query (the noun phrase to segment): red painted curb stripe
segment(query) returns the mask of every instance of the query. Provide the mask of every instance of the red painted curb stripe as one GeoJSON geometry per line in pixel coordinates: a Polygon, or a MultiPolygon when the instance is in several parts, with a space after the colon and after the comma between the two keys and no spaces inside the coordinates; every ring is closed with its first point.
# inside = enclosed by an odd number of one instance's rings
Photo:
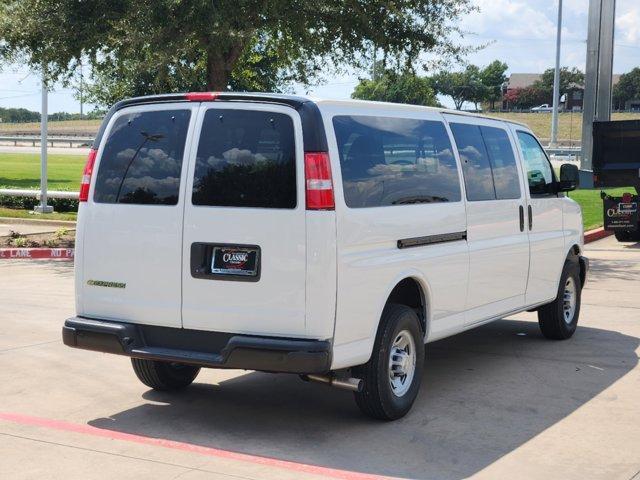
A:
{"type": "Polygon", "coordinates": [[[57,259],[72,260],[74,257],[74,248],[0,248],[0,259],[57,259]]]}
{"type": "Polygon", "coordinates": [[[593,230],[584,233],[584,243],[589,243],[609,236],[613,234],[613,232],[605,230],[602,228],[593,230]]]}
{"type": "Polygon", "coordinates": [[[149,437],[98,428],[88,425],[72,423],[53,419],[49,419],[13,413],[0,412],[0,420],[26,425],[41,427],[55,430],[71,432],[116,440],[126,441],[139,444],[155,446],[220,458],[251,463],[344,480],[381,480],[390,478],[376,475],[329,468],[266,457],[252,455],[159,438],[149,437]]]}

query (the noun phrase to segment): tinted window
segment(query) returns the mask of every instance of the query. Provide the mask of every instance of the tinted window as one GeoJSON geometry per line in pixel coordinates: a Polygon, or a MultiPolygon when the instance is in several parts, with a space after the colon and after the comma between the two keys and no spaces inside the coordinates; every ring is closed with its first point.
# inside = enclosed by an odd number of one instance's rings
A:
{"type": "Polygon", "coordinates": [[[225,109],[211,109],[205,115],[197,155],[192,201],[194,205],[275,208],[296,208],[296,180],[294,127],[290,116],[279,113],[225,109]]]}
{"type": "Polygon", "coordinates": [[[333,121],[340,158],[345,201],[348,206],[354,208],[423,203],[459,201],[461,197],[458,173],[449,138],[442,122],[408,119],[365,116],[335,116],[333,121]]]}
{"type": "Polygon", "coordinates": [[[452,123],[450,124],[457,146],[463,168],[467,199],[471,201],[490,200],[496,199],[494,184],[489,157],[479,126],[466,124],[452,123]]]}
{"type": "Polygon", "coordinates": [[[96,179],[94,201],[103,203],[156,204],[177,205],[185,141],[191,112],[187,110],[166,110],[134,113],[122,115],[115,122],[106,141],[96,179]]]}
{"type": "Polygon", "coordinates": [[[517,132],[522,151],[527,174],[530,192],[532,194],[545,194],[550,192],[549,187],[554,181],[553,171],[544,151],[537,141],[532,135],[521,131],[517,132]]]}
{"type": "Polygon", "coordinates": [[[520,181],[514,154],[507,132],[504,129],[482,126],[481,125],[480,130],[489,156],[493,178],[495,191],[497,199],[517,199],[521,197],[520,181]]]}

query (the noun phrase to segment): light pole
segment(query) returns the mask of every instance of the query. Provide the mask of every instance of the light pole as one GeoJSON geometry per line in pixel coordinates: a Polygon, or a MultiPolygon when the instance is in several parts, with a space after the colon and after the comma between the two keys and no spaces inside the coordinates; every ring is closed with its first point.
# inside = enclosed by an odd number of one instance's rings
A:
{"type": "Polygon", "coordinates": [[[40,196],[40,204],[34,208],[36,213],[52,213],[54,207],[47,205],[47,139],[48,117],[48,94],[45,70],[43,66],[42,79],[42,86],[41,99],[42,103],[41,108],[41,172],[40,187],[41,191],[40,196]]]}
{"type": "Polygon", "coordinates": [[[560,96],[560,64],[561,42],[562,16],[562,0],[558,0],[558,13],[557,28],[556,51],[555,68],[553,90],[553,104],[550,147],[557,147],[558,115],[560,96]]]}

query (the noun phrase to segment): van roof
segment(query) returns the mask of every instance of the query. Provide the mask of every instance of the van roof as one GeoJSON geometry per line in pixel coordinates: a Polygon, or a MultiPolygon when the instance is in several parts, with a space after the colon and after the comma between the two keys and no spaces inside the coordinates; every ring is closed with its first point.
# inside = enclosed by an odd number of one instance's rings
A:
{"type": "Polygon", "coordinates": [[[274,93],[242,92],[193,92],[191,93],[176,93],[128,98],[117,103],[111,108],[105,117],[94,141],[94,145],[98,145],[103,135],[107,124],[111,116],[117,111],[130,106],[163,103],[187,102],[191,101],[195,102],[219,100],[230,101],[265,102],[290,106],[296,109],[304,108],[313,105],[331,105],[383,107],[390,104],[395,108],[410,110],[427,110],[456,115],[490,119],[518,125],[529,128],[526,124],[491,116],[438,107],[430,107],[406,104],[400,104],[385,102],[345,99],[341,100],[315,98],[310,96],[302,96],[274,93]]]}

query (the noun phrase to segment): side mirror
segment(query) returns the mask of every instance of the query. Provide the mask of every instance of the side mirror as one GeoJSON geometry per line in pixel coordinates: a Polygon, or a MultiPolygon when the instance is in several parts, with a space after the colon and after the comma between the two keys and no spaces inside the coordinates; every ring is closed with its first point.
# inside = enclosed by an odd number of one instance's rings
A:
{"type": "Polygon", "coordinates": [[[557,190],[559,192],[565,192],[574,190],[578,187],[579,183],[579,170],[576,164],[562,164],[560,170],[560,179],[557,190]]]}

